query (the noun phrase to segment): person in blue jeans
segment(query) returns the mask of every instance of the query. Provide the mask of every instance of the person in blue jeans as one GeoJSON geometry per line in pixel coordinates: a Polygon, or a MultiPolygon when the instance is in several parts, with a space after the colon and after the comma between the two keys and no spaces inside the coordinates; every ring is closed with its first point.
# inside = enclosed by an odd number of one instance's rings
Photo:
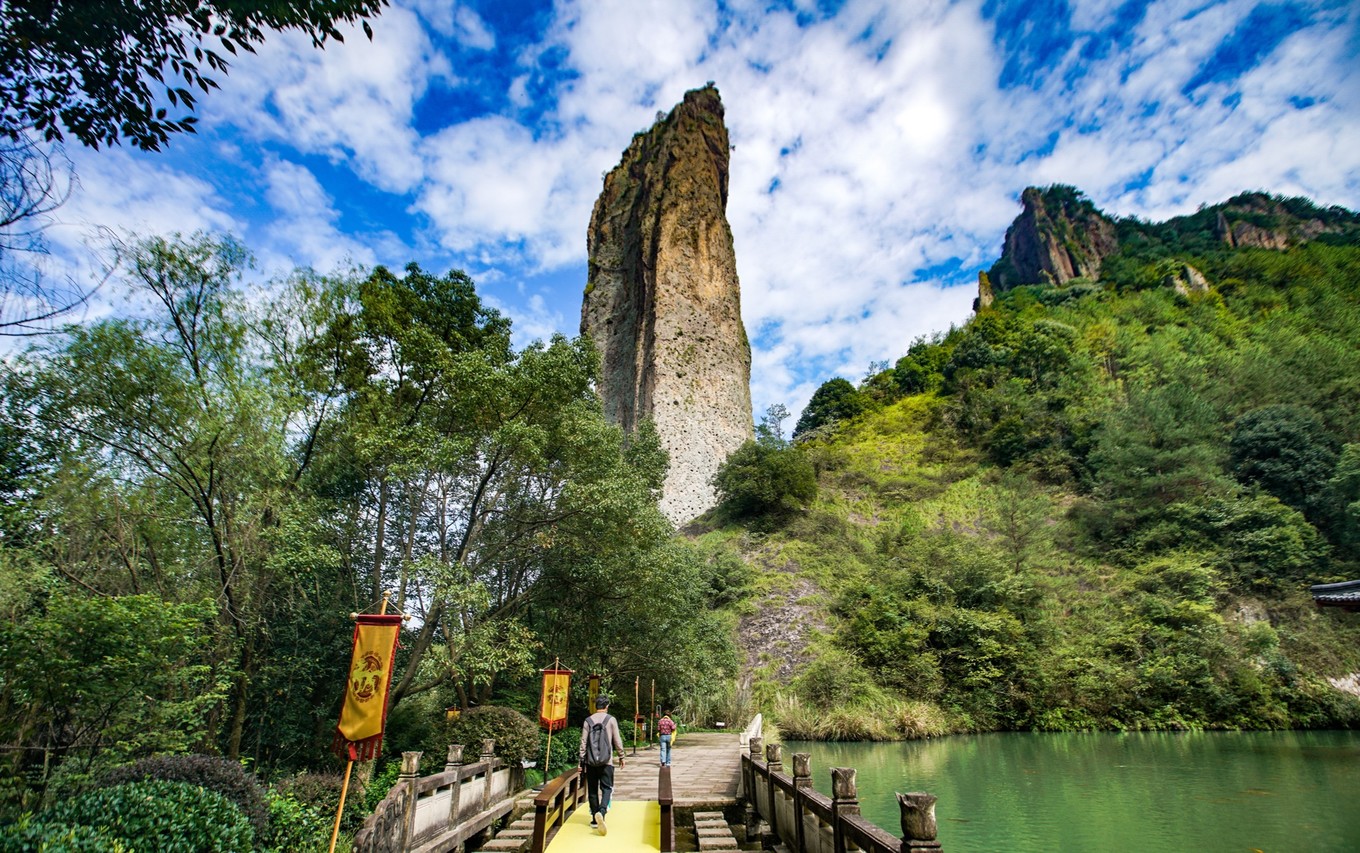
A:
{"type": "Polygon", "coordinates": [[[592,819],[591,826],[596,827],[601,835],[607,834],[606,816],[612,795],[614,770],[612,762],[613,754],[618,753],[620,768],[624,763],[624,748],[617,720],[607,710],[610,700],[606,695],[599,695],[596,701],[597,711],[584,721],[578,759],[585,776],[592,819]]]}
{"type": "Polygon", "coordinates": [[[676,724],[667,712],[662,715],[657,725],[657,730],[660,736],[660,766],[671,766],[671,747],[676,728],[676,724]]]}

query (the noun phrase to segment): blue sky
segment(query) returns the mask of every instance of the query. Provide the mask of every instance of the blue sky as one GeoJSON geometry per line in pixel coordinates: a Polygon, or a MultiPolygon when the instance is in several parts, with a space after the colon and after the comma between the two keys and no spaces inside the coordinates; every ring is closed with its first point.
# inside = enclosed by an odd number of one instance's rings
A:
{"type": "Polygon", "coordinates": [[[393,0],[366,41],[360,32],[319,52],[299,37],[275,36],[254,56],[242,56],[201,105],[201,132],[175,139],[165,153],[71,150],[80,184],[49,233],[55,257],[92,267],[87,248],[97,227],[148,234],[209,230],[236,234],[255,252],[262,280],[301,265],[327,271],[353,264],[465,269],[486,298],[513,317],[519,344],[557,332],[577,334],[590,207],[630,139],[693,88],[714,80],[723,96],[733,145],[729,204],[746,325],[753,344],[753,398],[757,413],[781,401],[796,413],[821,382],[838,374],[859,382],[872,362],[899,358],[914,338],[967,320],[979,270],[994,262],[1024,187],[1058,182],[1078,185],[1106,212],[1160,219],[1255,188],[1360,209],[1360,12],[1354,2],[1105,2],[702,0],[478,0],[393,0]]]}

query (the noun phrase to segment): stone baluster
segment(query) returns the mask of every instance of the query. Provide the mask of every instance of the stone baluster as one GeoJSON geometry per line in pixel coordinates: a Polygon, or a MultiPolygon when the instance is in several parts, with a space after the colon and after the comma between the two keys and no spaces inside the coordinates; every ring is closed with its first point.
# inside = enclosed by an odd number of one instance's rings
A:
{"type": "Polygon", "coordinates": [[[756,761],[761,757],[763,749],[763,737],[753,736],[749,739],[750,767],[750,774],[749,781],[746,787],[750,802],[750,808],[746,816],[746,829],[748,837],[758,837],[762,818],[759,801],[760,791],[764,786],[758,784],[759,774],[756,767],[756,761]]]}
{"type": "Polygon", "coordinates": [[[853,768],[832,768],[832,786],[833,850],[837,853],[847,853],[847,846],[842,825],[843,818],[853,815],[857,817],[860,813],[857,790],[857,771],[853,768]]]}
{"type": "Polygon", "coordinates": [[[402,753],[402,763],[400,775],[396,784],[405,788],[400,850],[407,849],[414,834],[417,800],[417,787],[419,776],[419,764],[422,753],[418,751],[402,753]]]}
{"type": "Polygon", "coordinates": [[[767,765],[772,772],[782,772],[782,744],[770,744],[765,747],[767,765]]]}
{"type": "Polygon", "coordinates": [[[810,753],[793,753],[793,807],[794,825],[796,834],[797,850],[804,852],[807,848],[805,833],[805,828],[803,798],[804,793],[812,788],[810,753]]]}
{"type": "MultiPolygon", "coordinates": [[[[448,816],[449,827],[457,826],[460,821],[461,796],[462,783],[460,778],[455,778],[450,790],[450,800],[448,816]]],[[[448,751],[445,768],[446,772],[459,771],[463,763],[464,744],[453,744],[448,747],[448,751]]]]}
{"type": "Polygon", "coordinates": [[[769,810],[768,821],[771,832],[771,844],[765,845],[765,849],[772,849],[779,841],[779,828],[778,789],[774,777],[776,773],[782,773],[782,744],[769,744],[765,748],[768,776],[768,798],[769,810]]]}
{"type": "Polygon", "coordinates": [[[492,787],[496,760],[494,739],[484,739],[482,743],[482,752],[479,760],[485,765],[485,782],[481,807],[483,811],[489,809],[492,799],[492,787]]]}
{"type": "Polygon", "coordinates": [[[902,851],[942,851],[942,846],[937,837],[938,828],[935,813],[936,796],[925,792],[897,793],[901,814],[901,825],[903,836],[902,851]]]}

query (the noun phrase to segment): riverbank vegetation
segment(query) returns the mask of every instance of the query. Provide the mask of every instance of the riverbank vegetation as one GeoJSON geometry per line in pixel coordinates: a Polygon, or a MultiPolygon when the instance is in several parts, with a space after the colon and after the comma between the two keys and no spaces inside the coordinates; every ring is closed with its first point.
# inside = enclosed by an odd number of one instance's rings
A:
{"type": "Polygon", "coordinates": [[[1317,241],[1285,250],[1228,249],[1200,234],[1155,230],[1107,261],[1102,280],[1018,287],[1005,292],[964,326],[912,342],[895,365],[878,367],[856,387],[842,379],[828,381],[802,416],[793,443],[767,430],[761,441],[803,458],[816,470],[815,497],[768,515],[731,496],[709,518],[701,539],[764,568],[742,626],[755,706],[771,709],[785,737],[875,740],[955,731],[1018,730],[1347,727],[1360,723],[1360,700],[1328,681],[1360,671],[1360,617],[1312,605],[1308,585],[1360,577],[1360,249],[1350,240],[1317,241]],[[747,629],[757,616],[781,618],[802,640],[766,642],[747,629]],[[1208,288],[1185,287],[1185,266],[1203,272],[1208,288]]]}

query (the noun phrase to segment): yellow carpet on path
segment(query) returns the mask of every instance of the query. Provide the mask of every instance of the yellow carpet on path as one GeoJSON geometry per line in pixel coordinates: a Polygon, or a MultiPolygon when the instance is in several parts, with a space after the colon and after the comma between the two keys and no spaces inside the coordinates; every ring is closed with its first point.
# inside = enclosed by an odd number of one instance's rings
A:
{"type": "Polygon", "coordinates": [[[547,848],[550,853],[632,853],[636,851],[659,851],[660,837],[660,807],[657,801],[625,801],[613,800],[607,815],[608,834],[603,836],[589,825],[591,816],[588,805],[583,802],[560,829],[547,848]]]}

